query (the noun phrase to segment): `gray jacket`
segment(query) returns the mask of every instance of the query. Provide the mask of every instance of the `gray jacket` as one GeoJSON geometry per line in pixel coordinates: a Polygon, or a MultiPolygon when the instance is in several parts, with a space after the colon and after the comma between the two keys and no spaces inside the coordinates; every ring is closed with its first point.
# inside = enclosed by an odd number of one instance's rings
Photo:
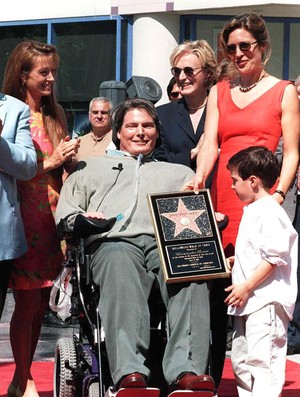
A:
{"type": "Polygon", "coordinates": [[[185,183],[193,178],[194,172],[186,166],[154,161],[150,158],[144,158],[139,165],[136,158],[127,156],[123,157],[112,157],[108,155],[104,157],[90,158],[79,163],[79,169],[66,180],[63,186],[55,215],[57,224],[63,219],[67,218],[68,226],[72,228],[77,214],[81,213],[98,211],[103,213],[106,218],[118,216],[118,220],[112,230],[106,234],[107,238],[122,237],[131,237],[143,234],[155,236],[147,200],[147,194],[170,192],[176,192],[181,190],[185,183]],[[118,168],[119,163],[122,169],[118,168]]]}

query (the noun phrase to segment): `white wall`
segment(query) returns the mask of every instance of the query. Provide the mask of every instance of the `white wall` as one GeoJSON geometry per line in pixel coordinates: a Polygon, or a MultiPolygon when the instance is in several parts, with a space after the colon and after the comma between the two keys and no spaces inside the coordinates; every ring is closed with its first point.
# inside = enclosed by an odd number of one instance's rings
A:
{"type": "Polygon", "coordinates": [[[110,15],[111,9],[111,0],[53,0],[49,1],[31,0],[23,1],[25,0],[13,0],[10,2],[5,2],[5,6],[1,7],[0,22],[13,21],[42,19],[55,18],[63,18],[89,16],[110,15]]]}
{"type": "Polygon", "coordinates": [[[170,69],[169,56],[178,43],[179,37],[179,16],[175,14],[156,14],[152,15],[136,15],[134,19],[133,30],[133,56],[132,75],[140,75],[150,77],[157,81],[161,86],[163,93],[163,98],[157,103],[158,105],[168,101],[166,90],[167,85],[171,77],[170,69]]]}
{"type": "Polygon", "coordinates": [[[167,0],[68,0],[52,0],[47,2],[38,0],[12,0],[9,2],[1,1],[6,3],[1,9],[0,18],[0,22],[56,18],[81,17],[89,16],[110,15],[112,7],[118,10],[118,15],[127,14],[143,14],[167,11],[168,6],[174,9],[170,11],[180,12],[184,11],[211,14],[239,14],[245,6],[248,12],[257,12],[263,15],[270,16],[274,15],[281,16],[300,17],[300,7],[299,0],[273,0],[272,2],[259,0],[221,0],[175,0],[171,1],[167,0]]]}

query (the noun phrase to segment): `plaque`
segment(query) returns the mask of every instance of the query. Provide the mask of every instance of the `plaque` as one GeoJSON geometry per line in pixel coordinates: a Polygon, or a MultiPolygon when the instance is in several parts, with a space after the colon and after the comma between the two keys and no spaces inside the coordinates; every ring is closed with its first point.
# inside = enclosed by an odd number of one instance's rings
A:
{"type": "Polygon", "coordinates": [[[149,194],[148,199],[151,215],[153,221],[158,248],[166,283],[171,283],[204,280],[216,278],[225,278],[230,276],[226,266],[226,261],[214,212],[209,191],[208,189],[201,189],[198,195],[191,191],[159,194],[149,194]]]}

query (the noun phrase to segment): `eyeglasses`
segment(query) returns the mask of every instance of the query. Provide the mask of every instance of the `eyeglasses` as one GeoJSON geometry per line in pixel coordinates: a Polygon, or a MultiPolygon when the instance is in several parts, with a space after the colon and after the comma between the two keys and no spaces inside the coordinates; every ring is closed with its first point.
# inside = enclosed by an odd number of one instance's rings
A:
{"type": "Polygon", "coordinates": [[[200,69],[202,69],[202,67],[195,68],[189,67],[180,68],[176,67],[172,67],[174,68],[171,68],[171,72],[174,77],[179,77],[182,71],[183,71],[185,75],[189,77],[193,77],[194,76],[200,72],[200,70],[199,71],[198,73],[194,73],[195,70],[200,69]]]}
{"type": "Polygon", "coordinates": [[[171,92],[170,95],[171,98],[178,98],[179,94],[179,92],[171,92]]]}
{"type": "Polygon", "coordinates": [[[100,114],[103,115],[107,115],[111,112],[107,111],[99,110],[100,111],[94,110],[89,111],[94,115],[100,114]]]}
{"type": "Polygon", "coordinates": [[[252,45],[257,43],[257,41],[253,41],[255,42],[240,42],[240,43],[236,45],[234,44],[230,44],[226,46],[226,50],[228,54],[234,54],[236,51],[237,46],[242,52],[246,52],[250,50],[252,45]]]}

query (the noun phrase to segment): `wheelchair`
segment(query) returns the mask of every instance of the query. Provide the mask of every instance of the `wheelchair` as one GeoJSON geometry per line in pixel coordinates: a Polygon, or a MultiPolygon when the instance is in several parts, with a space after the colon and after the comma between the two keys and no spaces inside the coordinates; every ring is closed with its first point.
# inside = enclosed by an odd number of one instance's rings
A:
{"type": "MultiPolygon", "coordinates": [[[[70,267],[72,289],[70,314],[72,320],[77,322],[79,326],[74,326],[74,333],[72,337],[61,338],[58,342],[55,350],[54,369],[54,397],[104,397],[107,390],[113,383],[110,375],[108,361],[105,346],[105,336],[101,326],[100,316],[98,310],[99,290],[91,278],[90,261],[93,250],[93,237],[111,228],[116,219],[105,220],[105,221],[87,218],[80,214],[76,218],[73,231],[71,235],[63,220],[58,227],[60,237],[71,243],[72,247],[67,253],[67,259],[63,266],[70,267]]],[[[158,287],[154,285],[149,300],[149,304],[151,320],[151,332],[149,354],[147,365],[152,373],[148,383],[150,387],[156,387],[160,389],[162,397],[167,394],[167,385],[163,377],[161,364],[165,345],[167,338],[167,332],[165,310],[158,287]]]]}

